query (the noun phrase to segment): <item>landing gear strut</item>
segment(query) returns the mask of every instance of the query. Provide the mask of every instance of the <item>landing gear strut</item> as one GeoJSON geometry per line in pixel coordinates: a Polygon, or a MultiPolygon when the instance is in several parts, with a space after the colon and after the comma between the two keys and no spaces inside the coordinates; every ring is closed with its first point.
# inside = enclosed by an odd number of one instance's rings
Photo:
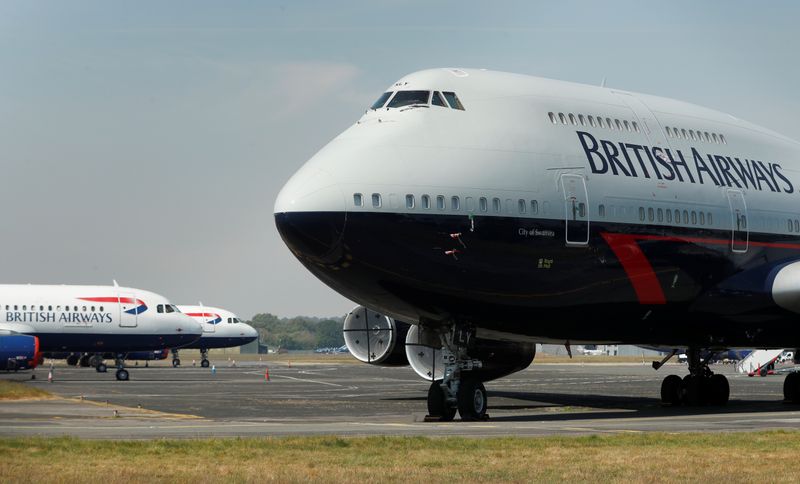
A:
{"type": "Polygon", "coordinates": [[[471,370],[482,368],[482,362],[469,357],[468,352],[469,345],[474,336],[474,329],[467,326],[451,324],[441,329],[440,338],[442,345],[442,356],[444,371],[442,380],[434,381],[429,389],[427,403],[430,418],[442,421],[451,421],[454,417],[457,410],[461,417],[462,421],[481,420],[487,418],[487,395],[483,383],[470,375],[471,370]]]}
{"type": "Polygon", "coordinates": [[[201,359],[201,367],[206,368],[210,366],[210,363],[208,359],[208,349],[200,349],[201,359]]]}
{"type": "Polygon", "coordinates": [[[179,360],[178,350],[176,349],[170,349],[173,358],[172,361],[172,366],[175,367],[179,367],[181,363],[180,358],[179,360]]]}
{"type": "MultiPolygon", "coordinates": [[[[725,405],[729,400],[730,390],[727,378],[723,375],[713,373],[707,365],[713,354],[712,352],[704,361],[701,357],[701,350],[696,347],[690,347],[687,352],[689,369],[689,374],[682,379],[676,375],[669,375],[662,381],[661,390],[661,397],[664,404],[676,406],[681,404],[689,406],[712,405],[725,405]]],[[[657,366],[653,364],[656,369],[665,363],[668,357],[657,366]]]]}

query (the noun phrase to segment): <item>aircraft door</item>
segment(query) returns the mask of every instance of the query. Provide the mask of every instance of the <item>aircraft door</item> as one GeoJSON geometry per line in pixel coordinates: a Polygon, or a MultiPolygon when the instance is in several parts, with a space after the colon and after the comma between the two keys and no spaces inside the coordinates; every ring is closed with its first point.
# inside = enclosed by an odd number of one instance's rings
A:
{"type": "MultiPolygon", "coordinates": [[[[662,129],[660,124],[651,111],[640,99],[628,93],[613,91],[631,110],[639,121],[640,129],[649,141],[651,146],[666,149],[670,148],[669,142],[662,129]]],[[[653,155],[661,157],[667,157],[666,153],[662,154],[657,152],[653,155]]]]}
{"type": "Polygon", "coordinates": [[[728,200],[731,212],[732,234],[732,243],[731,248],[733,252],[738,252],[742,253],[747,251],[749,244],[749,234],[747,210],[745,199],[742,191],[735,189],[728,189],[727,194],[728,200]]]}
{"type": "Polygon", "coordinates": [[[565,235],[566,243],[570,245],[584,245],[588,244],[589,238],[589,229],[590,229],[588,196],[584,176],[576,174],[561,174],[561,182],[565,203],[565,235]]]}
{"type": "Polygon", "coordinates": [[[118,295],[120,312],[120,327],[136,327],[138,323],[139,304],[134,294],[130,293],[119,293],[118,295]]]}

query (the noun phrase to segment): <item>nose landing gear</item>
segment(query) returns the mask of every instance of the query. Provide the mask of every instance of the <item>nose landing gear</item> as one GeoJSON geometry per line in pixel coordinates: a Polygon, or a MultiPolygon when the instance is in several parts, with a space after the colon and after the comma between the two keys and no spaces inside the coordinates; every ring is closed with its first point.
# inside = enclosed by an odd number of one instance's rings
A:
{"type": "MultiPolygon", "coordinates": [[[[692,406],[711,405],[720,406],[728,403],[730,392],[728,380],[724,375],[713,373],[708,366],[709,360],[714,356],[711,352],[704,361],[700,355],[700,349],[696,347],[690,347],[687,352],[689,369],[689,374],[682,379],[676,375],[669,375],[662,381],[661,390],[662,403],[674,406],[681,405],[692,406]]],[[[658,365],[654,364],[654,368],[659,369],[668,358],[658,365]]]]}
{"type": "Polygon", "coordinates": [[[469,358],[468,351],[469,342],[474,338],[474,329],[464,326],[452,324],[441,329],[440,338],[442,343],[443,379],[432,382],[428,392],[427,404],[429,413],[428,420],[452,421],[457,411],[463,421],[483,420],[487,418],[487,394],[483,383],[470,375],[470,370],[482,368],[482,361],[469,358]]]}

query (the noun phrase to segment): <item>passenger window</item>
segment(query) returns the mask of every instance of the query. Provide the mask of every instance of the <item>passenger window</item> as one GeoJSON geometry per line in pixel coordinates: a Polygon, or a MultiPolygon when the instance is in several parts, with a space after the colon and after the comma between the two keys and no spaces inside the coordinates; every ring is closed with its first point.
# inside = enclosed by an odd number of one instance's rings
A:
{"type": "Polygon", "coordinates": [[[532,200],[531,203],[531,209],[533,214],[538,214],[539,207],[538,206],[538,201],[536,200],[532,200]]]}
{"type": "Polygon", "coordinates": [[[672,131],[670,127],[666,126],[668,127],[665,127],[665,131],[666,131],[668,137],[673,137],[672,131]]]}
{"type": "Polygon", "coordinates": [[[447,107],[441,95],[438,91],[437,91],[433,93],[432,98],[431,104],[435,106],[446,107],[447,107]]]}
{"type": "Polygon", "coordinates": [[[398,91],[387,105],[388,108],[398,108],[413,105],[427,105],[430,95],[430,91],[418,91],[398,91]]]}
{"type": "MultiPolygon", "coordinates": [[[[53,311],[53,307],[51,306],[52,305],[48,306],[48,311],[52,312],[53,311]]],[[[6,306],[6,309],[8,309],[8,306],[6,306]]]]}
{"type": "Polygon", "coordinates": [[[692,140],[695,141],[696,141],[696,136],[694,131],[693,130],[689,130],[689,134],[692,140]]]}
{"type": "Polygon", "coordinates": [[[102,306],[100,306],[99,309],[100,312],[104,312],[104,307],[102,306]]]}
{"type": "Polygon", "coordinates": [[[683,140],[684,139],[688,139],[688,135],[686,129],[682,129],[681,132],[683,140]]]}
{"type": "Polygon", "coordinates": [[[567,121],[565,116],[563,113],[560,113],[558,114],[561,124],[567,125],[567,121]]]}
{"type": "Polygon", "coordinates": [[[460,210],[460,199],[458,196],[455,196],[451,197],[451,208],[454,212],[460,210]]]}
{"type": "Polygon", "coordinates": [[[581,114],[579,114],[578,117],[578,119],[581,125],[584,126],[586,125],[586,121],[584,116],[581,114]]]}
{"type": "Polygon", "coordinates": [[[384,106],[386,102],[389,98],[391,96],[392,92],[385,92],[376,100],[370,108],[370,109],[375,110],[376,110],[384,106]]]}
{"type": "Polygon", "coordinates": [[[164,312],[164,308],[163,304],[158,304],[157,307],[157,313],[162,313],[164,312]]]}
{"type": "Polygon", "coordinates": [[[674,212],[674,215],[675,223],[678,224],[680,223],[680,211],[676,209],[674,212]]]}
{"type": "Polygon", "coordinates": [[[605,128],[605,126],[603,118],[599,117],[597,118],[597,122],[600,128],[605,128]]]}
{"type": "Polygon", "coordinates": [[[488,202],[486,198],[484,197],[480,197],[479,200],[479,210],[482,212],[487,212],[488,210],[488,202]]]}
{"type": "Polygon", "coordinates": [[[659,222],[663,222],[663,212],[662,208],[658,208],[657,211],[657,221],[659,222]]]}
{"type": "Polygon", "coordinates": [[[609,129],[613,130],[614,128],[614,126],[611,119],[610,118],[606,118],[606,122],[609,129]]]}
{"type": "Polygon", "coordinates": [[[793,224],[791,219],[789,219],[787,220],[788,226],[788,232],[793,232],[793,224]]]}
{"type": "Polygon", "coordinates": [[[644,221],[645,219],[645,210],[643,207],[639,207],[639,219],[640,221],[644,221]]]}
{"type": "Polygon", "coordinates": [[[422,208],[425,209],[430,209],[431,204],[430,203],[430,196],[428,195],[422,195],[421,198],[422,208]]]}
{"type": "Polygon", "coordinates": [[[631,128],[629,122],[626,120],[623,121],[624,126],[627,131],[631,131],[631,128]]]}
{"type": "Polygon", "coordinates": [[[633,126],[635,132],[639,133],[640,131],[640,129],[637,123],[636,122],[632,122],[632,126],[633,126]]]}
{"type": "Polygon", "coordinates": [[[548,116],[550,120],[553,124],[557,124],[557,120],[553,112],[549,112],[548,115],[548,116]]]}
{"type": "Polygon", "coordinates": [[[443,92],[444,95],[451,108],[461,110],[465,110],[464,106],[461,103],[457,96],[454,92],[443,92]]]}
{"type": "Polygon", "coordinates": [[[593,116],[589,115],[588,118],[588,119],[590,126],[595,127],[595,122],[593,116]]]}
{"type": "Polygon", "coordinates": [[[437,209],[442,210],[444,210],[446,208],[445,203],[445,197],[441,195],[438,195],[437,198],[437,209]]]}
{"type": "Polygon", "coordinates": [[[617,130],[621,131],[623,128],[621,122],[617,119],[614,120],[617,130]]]}
{"type": "Polygon", "coordinates": [[[527,213],[527,201],[523,199],[519,199],[518,202],[518,207],[519,213],[523,214],[527,213]]]}
{"type": "Polygon", "coordinates": [[[605,217],[605,208],[604,204],[600,204],[598,207],[598,213],[599,217],[605,217]]]}
{"type": "Polygon", "coordinates": [[[724,136],[724,135],[719,134],[720,138],[720,139],[723,144],[727,144],[727,142],[724,136]]]}
{"type": "Polygon", "coordinates": [[[27,309],[27,305],[23,305],[22,308],[23,311],[26,311],[27,309]]]}
{"type": "Polygon", "coordinates": [[[689,222],[688,216],[688,212],[689,211],[685,210],[683,212],[683,222],[684,224],[688,224],[689,222]]]}
{"type": "Polygon", "coordinates": [[[372,196],[372,203],[373,207],[378,208],[380,208],[382,203],[381,196],[379,193],[373,193],[372,196]]]}
{"type": "Polygon", "coordinates": [[[405,196],[406,204],[406,208],[411,209],[415,208],[415,199],[413,194],[408,194],[405,196]]]}
{"type": "Polygon", "coordinates": [[[653,220],[654,222],[654,209],[651,207],[649,207],[648,210],[648,221],[652,222],[653,220]]]}
{"type": "Polygon", "coordinates": [[[713,142],[718,144],[719,142],[716,134],[712,134],[712,136],[713,142]]]}
{"type": "Polygon", "coordinates": [[[708,132],[704,132],[704,137],[706,142],[711,142],[710,136],[708,132]]]}
{"type": "Polygon", "coordinates": [[[569,120],[572,125],[576,125],[577,124],[576,119],[574,115],[575,114],[570,113],[569,116],[569,120]]]}
{"type": "Polygon", "coordinates": [[[709,212],[707,215],[708,226],[713,224],[712,219],[712,214],[709,212]]]}
{"type": "Polygon", "coordinates": [[[668,209],[666,211],[666,222],[668,223],[672,223],[672,211],[668,209]]]}
{"type": "Polygon", "coordinates": [[[700,225],[705,225],[705,217],[704,212],[699,212],[699,219],[700,225]]]}
{"type": "Polygon", "coordinates": [[[493,211],[499,213],[501,210],[501,202],[499,198],[493,198],[493,211]]]}
{"type": "Polygon", "coordinates": [[[692,211],[691,214],[691,221],[692,225],[696,225],[697,223],[697,215],[695,211],[692,211]]]}
{"type": "Polygon", "coordinates": [[[354,204],[357,208],[363,206],[363,195],[360,193],[355,193],[353,196],[354,204]]]}

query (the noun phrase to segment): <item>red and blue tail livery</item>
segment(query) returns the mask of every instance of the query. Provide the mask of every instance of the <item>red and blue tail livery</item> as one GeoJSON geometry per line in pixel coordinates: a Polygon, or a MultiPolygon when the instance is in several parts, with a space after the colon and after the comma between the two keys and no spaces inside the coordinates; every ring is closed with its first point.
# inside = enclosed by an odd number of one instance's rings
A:
{"type": "Polygon", "coordinates": [[[128,314],[137,315],[145,312],[148,308],[143,300],[131,297],[118,297],[113,296],[109,297],[81,297],[80,300],[92,302],[125,304],[136,305],[133,308],[123,311],[128,314]]]}

